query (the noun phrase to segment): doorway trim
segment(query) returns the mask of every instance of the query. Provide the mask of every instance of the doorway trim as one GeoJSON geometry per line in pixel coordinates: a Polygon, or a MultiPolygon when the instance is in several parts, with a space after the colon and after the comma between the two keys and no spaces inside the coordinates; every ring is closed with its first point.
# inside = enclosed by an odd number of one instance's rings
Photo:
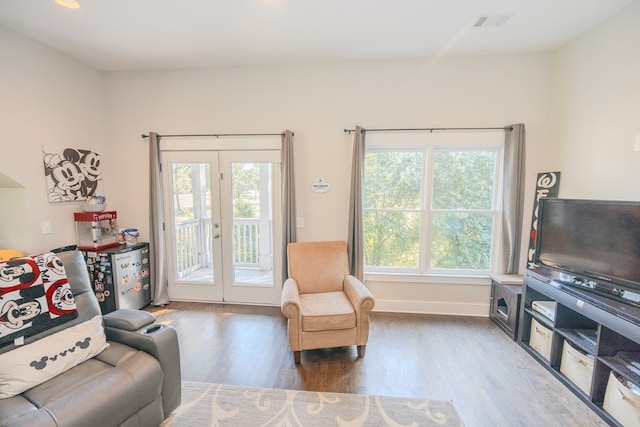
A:
{"type": "MultiPolygon", "coordinates": [[[[175,152],[187,153],[192,152],[216,152],[221,155],[226,152],[239,152],[246,151],[248,156],[261,152],[270,153],[270,162],[277,171],[277,182],[273,182],[274,191],[281,197],[281,170],[282,134],[277,134],[260,135],[202,136],[174,136],[169,139],[161,139],[159,146],[161,163],[168,165],[165,159],[175,152]]],[[[269,305],[279,305],[279,295],[281,291],[283,278],[282,241],[282,217],[280,198],[277,202],[273,203],[273,221],[274,225],[273,236],[273,287],[277,288],[278,298],[262,299],[247,299],[229,298],[223,293],[218,297],[209,297],[206,301],[217,302],[227,302],[269,305]]],[[[201,301],[195,293],[184,298],[170,298],[175,300],[194,301],[201,301]]],[[[167,232],[171,232],[170,225],[171,218],[165,217],[165,227],[167,232]]],[[[174,239],[166,233],[164,234],[168,249],[174,239]]],[[[170,199],[169,195],[172,189],[164,185],[165,200],[170,199]]],[[[169,292],[174,283],[175,275],[168,276],[169,282],[169,292]]],[[[166,208],[169,202],[165,201],[165,213],[171,210],[166,208]]],[[[175,262],[167,255],[167,263],[175,262]]],[[[229,277],[228,272],[224,272],[226,281],[229,277]]],[[[172,172],[166,171],[163,176],[172,172]]],[[[217,165],[223,165],[222,160],[217,165]]],[[[220,187],[221,198],[223,191],[220,187]]]]}

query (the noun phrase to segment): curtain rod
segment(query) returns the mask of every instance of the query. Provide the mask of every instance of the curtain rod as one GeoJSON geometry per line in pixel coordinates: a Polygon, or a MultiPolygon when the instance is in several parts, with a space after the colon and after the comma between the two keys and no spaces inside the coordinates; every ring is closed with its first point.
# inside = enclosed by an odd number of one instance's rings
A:
{"type": "MultiPolygon", "coordinates": [[[[404,131],[427,131],[431,132],[435,131],[458,130],[505,130],[512,131],[514,127],[472,127],[450,128],[392,128],[370,129],[362,129],[366,132],[374,132],[397,131],[395,132],[404,131]]],[[[350,134],[356,130],[354,129],[344,129],[344,132],[350,134]]]]}
{"type": "MultiPolygon", "coordinates": [[[[247,136],[280,136],[284,135],[284,131],[280,133],[241,133],[219,134],[179,134],[157,135],[162,138],[171,137],[217,137],[215,138],[224,137],[247,136]]],[[[148,138],[150,135],[142,134],[142,138],[148,138]]]]}

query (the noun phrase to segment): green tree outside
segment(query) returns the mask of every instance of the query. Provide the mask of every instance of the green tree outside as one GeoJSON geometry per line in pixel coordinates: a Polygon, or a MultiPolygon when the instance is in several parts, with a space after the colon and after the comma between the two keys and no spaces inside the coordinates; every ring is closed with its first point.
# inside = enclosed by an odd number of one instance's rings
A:
{"type": "Polygon", "coordinates": [[[420,264],[420,235],[428,230],[421,230],[424,215],[431,211],[431,219],[428,224],[431,240],[427,249],[430,255],[430,267],[436,269],[486,270],[490,268],[493,227],[493,207],[495,171],[497,154],[495,150],[443,150],[433,151],[432,189],[424,189],[423,167],[427,157],[425,151],[370,151],[365,154],[364,204],[365,266],[417,269],[420,264]],[[421,197],[426,197],[427,201],[423,202],[421,197]]]}
{"type": "Polygon", "coordinates": [[[381,151],[366,153],[365,158],[364,200],[365,266],[418,268],[419,258],[420,214],[423,153],[414,151],[398,152],[381,151]]]}

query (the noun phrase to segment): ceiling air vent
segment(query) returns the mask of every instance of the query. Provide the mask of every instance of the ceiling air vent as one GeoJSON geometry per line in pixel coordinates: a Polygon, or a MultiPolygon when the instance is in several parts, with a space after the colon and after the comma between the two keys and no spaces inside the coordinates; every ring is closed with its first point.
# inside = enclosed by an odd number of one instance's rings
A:
{"type": "Polygon", "coordinates": [[[481,27],[483,28],[488,27],[498,27],[503,25],[509,20],[509,16],[482,16],[477,19],[473,27],[481,27]]]}

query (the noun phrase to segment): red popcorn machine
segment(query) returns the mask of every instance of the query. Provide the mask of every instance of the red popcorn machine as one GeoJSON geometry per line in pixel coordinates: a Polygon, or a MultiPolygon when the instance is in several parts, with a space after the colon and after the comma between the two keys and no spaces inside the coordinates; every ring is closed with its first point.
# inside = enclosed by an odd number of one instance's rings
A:
{"type": "Polygon", "coordinates": [[[93,250],[102,249],[114,246],[118,246],[118,236],[117,215],[116,211],[105,211],[101,212],[78,212],[74,213],[78,249],[89,250],[93,250]]]}

